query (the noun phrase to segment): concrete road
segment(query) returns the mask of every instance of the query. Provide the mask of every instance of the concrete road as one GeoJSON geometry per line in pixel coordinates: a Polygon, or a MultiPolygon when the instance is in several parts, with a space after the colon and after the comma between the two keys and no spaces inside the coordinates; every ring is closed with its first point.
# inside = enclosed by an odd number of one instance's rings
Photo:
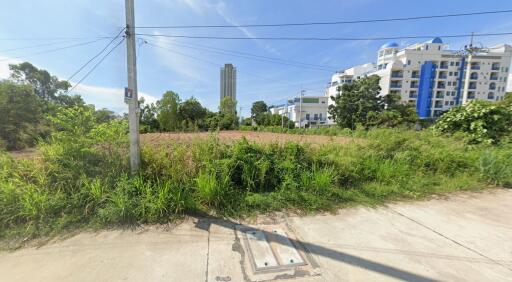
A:
{"type": "Polygon", "coordinates": [[[244,225],[261,231],[266,226],[286,226],[291,242],[304,252],[303,256],[308,264],[303,268],[295,267],[286,271],[271,270],[258,272],[250,266],[251,254],[235,222],[216,220],[190,218],[172,228],[157,226],[148,227],[137,230],[118,230],[93,233],[82,233],[66,239],[58,239],[38,248],[26,248],[12,252],[0,252],[0,281],[246,281],[478,281],[512,281],[512,190],[499,189],[476,193],[455,194],[447,198],[418,202],[399,203],[377,208],[356,208],[340,210],[336,215],[322,215],[302,217],[275,216],[262,218],[244,225]]]}

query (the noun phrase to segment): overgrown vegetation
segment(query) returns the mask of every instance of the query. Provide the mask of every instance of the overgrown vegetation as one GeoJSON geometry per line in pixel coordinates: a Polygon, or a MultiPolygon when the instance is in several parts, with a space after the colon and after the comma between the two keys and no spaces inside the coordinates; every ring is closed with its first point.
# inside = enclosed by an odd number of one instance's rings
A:
{"type": "Polygon", "coordinates": [[[499,142],[505,138],[509,138],[512,131],[512,96],[509,92],[503,101],[494,103],[481,100],[470,101],[467,105],[453,108],[442,116],[433,127],[435,132],[451,134],[460,133],[467,137],[471,143],[485,143],[490,144],[499,142]]]}
{"type": "Polygon", "coordinates": [[[126,123],[117,119],[100,125],[95,121],[93,109],[84,106],[58,110],[51,123],[60,130],[40,146],[41,160],[15,160],[3,152],[0,157],[0,237],[31,237],[79,226],[101,226],[165,222],[177,215],[199,211],[227,216],[243,216],[258,212],[281,210],[311,211],[326,210],[349,204],[377,204],[389,199],[418,198],[435,193],[480,188],[489,185],[512,185],[512,145],[493,146],[477,145],[469,148],[459,140],[434,135],[429,131],[416,132],[398,129],[376,129],[364,132],[364,142],[311,146],[294,143],[265,145],[255,144],[242,140],[230,145],[220,143],[214,134],[208,141],[169,144],[161,147],[144,147],[142,152],[143,168],[136,176],[128,176],[126,123]]]}

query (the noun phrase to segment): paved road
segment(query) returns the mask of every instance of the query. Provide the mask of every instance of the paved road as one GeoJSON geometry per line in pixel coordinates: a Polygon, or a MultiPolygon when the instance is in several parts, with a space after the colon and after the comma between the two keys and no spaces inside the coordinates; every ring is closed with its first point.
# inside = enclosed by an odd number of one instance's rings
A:
{"type": "Polygon", "coordinates": [[[307,259],[311,269],[307,271],[293,271],[286,274],[274,273],[254,274],[247,264],[247,256],[233,222],[191,218],[172,228],[154,226],[135,231],[119,230],[80,234],[64,240],[57,240],[38,248],[27,248],[11,252],[0,253],[0,281],[235,281],[272,279],[283,281],[343,281],[512,281],[512,190],[490,190],[485,192],[452,195],[449,199],[438,199],[422,202],[400,203],[374,209],[368,208],[345,209],[334,215],[264,218],[252,223],[245,224],[257,227],[279,224],[287,226],[307,252],[307,259]]]}

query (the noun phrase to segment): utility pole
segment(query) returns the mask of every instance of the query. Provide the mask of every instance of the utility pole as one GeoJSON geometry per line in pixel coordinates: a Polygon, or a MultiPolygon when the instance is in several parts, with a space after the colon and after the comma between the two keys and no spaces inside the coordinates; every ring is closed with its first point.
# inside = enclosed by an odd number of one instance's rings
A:
{"type": "Polygon", "coordinates": [[[302,128],[302,100],[305,90],[301,89],[299,97],[300,102],[299,107],[299,128],[302,128]]]}
{"type": "Polygon", "coordinates": [[[471,38],[469,46],[465,46],[464,48],[464,52],[467,53],[467,65],[465,69],[466,73],[465,74],[465,78],[463,91],[462,100],[462,105],[466,104],[468,99],[468,94],[470,81],[471,73],[471,65],[473,57],[473,54],[481,50],[481,48],[475,47],[473,45],[473,39],[474,35],[473,31],[471,34],[471,38]]]}
{"type": "Polygon", "coordinates": [[[139,170],[140,166],[139,130],[139,111],[137,83],[136,53],[135,30],[134,0],[125,0],[126,25],[125,34],[126,32],[127,54],[127,64],[128,84],[128,88],[132,93],[131,99],[127,101],[129,106],[129,112],[128,116],[129,124],[130,160],[131,173],[134,174],[139,170]]]}

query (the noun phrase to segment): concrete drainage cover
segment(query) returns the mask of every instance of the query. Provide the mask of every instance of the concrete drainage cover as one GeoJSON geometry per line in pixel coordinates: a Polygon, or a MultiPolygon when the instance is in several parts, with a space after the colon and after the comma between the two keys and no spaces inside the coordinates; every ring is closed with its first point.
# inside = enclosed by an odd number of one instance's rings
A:
{"type": "Polygon", "coordinates": [[[284,224],[282,225],[268,225],[251,227],[243,225],[237,226],[237,235],[242,243],[244,251],[245,259],[244,272],[249,275],[252,281],[269,280],[286,277],[293,278],[299,276],[311,276],[317,274],[312,270],[317,267],[315,263],[312,264],[312,258],[303,247],[300,242],[284,224]]]}

